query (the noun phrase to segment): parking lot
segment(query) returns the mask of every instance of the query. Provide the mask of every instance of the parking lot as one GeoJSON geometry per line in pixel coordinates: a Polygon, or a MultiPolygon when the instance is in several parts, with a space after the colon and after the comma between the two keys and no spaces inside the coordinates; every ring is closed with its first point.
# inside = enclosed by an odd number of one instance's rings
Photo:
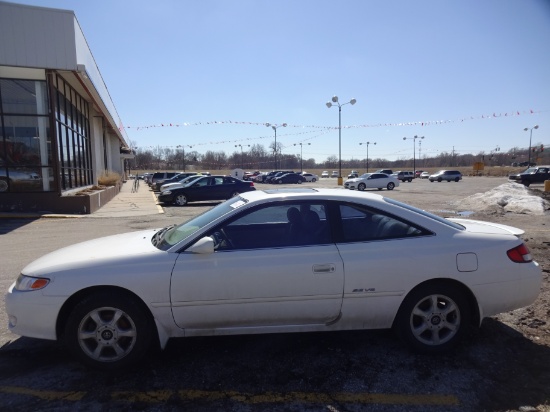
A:
{"type": "MultiPolygon", "coordinates": [[[[477,335],[463,344],[452,355],[426,356],[412,354],[390,331],[361,331],[330,333],[284,334],[178,339],[171,341],[164,352],[152,354],[138,370],[112,374],[90,371],[68,357],[64,348],[57,343],[17,337],[8,331],[5,311],[0,311],[0,409],[15,411],[42,410],[62,411],[83,410],[227,411],[357,411],[361,410],[403,411],[550,410],[550,326],[546,323],[550,312],[547,301],[550,269],[547,256],[550,239],[547,215],[500,214],[494,209],[479,214],[462,209],[457,201],[477,193],[483,193],[506,182],[506,178],[466,177],[460,183],[440,183],[417,179],[410,183],[402,183],[392,191],[372,191],[442,215],[465,214],[472,218],[495,221],[523,228],[533,255],[540,262],[544,272],[545,292],[536,304],[531,307],[486,320],[477,335]]],[[[148,215],[101,214],[76,218],[0,219],[0,249],[3,255],[0,270],[0,288],[5,291],[25,265],[44,254],[79,241],[146,228],[162,227],[200,213],[218,202],[196,202],[184,207],[165,205],[148,215]]],[[[335,178],[302,185],[306,187],[338,187],[335,178]]],[[[274,186],[255,184],[258,190],[274,186]]],[[[149,190],[142,184],[140,192],[149,190]]]]}

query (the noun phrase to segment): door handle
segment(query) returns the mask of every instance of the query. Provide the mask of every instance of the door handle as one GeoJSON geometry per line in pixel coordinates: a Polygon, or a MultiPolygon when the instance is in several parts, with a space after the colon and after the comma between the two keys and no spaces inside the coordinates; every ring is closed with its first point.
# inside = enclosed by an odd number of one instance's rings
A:
{"type": "Polygon", "coordinates": [[[315,264],[317,265],[313,265],[313,272],[316,273],[331,273],[335,272],[336,269],[334,264],[315,264]]]}

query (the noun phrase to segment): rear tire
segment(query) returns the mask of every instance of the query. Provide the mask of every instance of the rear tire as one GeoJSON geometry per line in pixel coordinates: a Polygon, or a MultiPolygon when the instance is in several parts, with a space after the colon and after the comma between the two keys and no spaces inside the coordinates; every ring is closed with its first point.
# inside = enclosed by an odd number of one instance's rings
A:
{"type": "Polygon", "coordinates": [[[464,294],[452,284],[441,282],[435,282],[422,285],[411,291],[402,303],[394,323],[394,329],[403,340],[414,350],[421,353],[442,353],[454,348],[468,332],[472,323],[472,314],[468,300],[464,294]]]}
{"type": "Polygon", "coordinates": [[[395,184],[391,182],[387,184],[387,190],[393,190],[395,186],[395,184]]]}
{"type": "Polygon", "coordinates": [[[8,180],[5,178],[0,178],[0,192],[6,192],[8,189],[8,180]]]}

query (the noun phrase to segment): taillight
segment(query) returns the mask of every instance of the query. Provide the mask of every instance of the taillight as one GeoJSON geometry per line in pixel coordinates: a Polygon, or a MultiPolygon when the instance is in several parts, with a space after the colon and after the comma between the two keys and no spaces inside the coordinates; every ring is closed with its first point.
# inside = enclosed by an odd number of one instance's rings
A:
{"type": "Polygon", "coordinates": [[[529,250],[525,244],[521,244],[521,245],[507,251],[507,254],[510,259],[514,262],[519,263],[528,263],[532,261],[533,260],[529,250]]]}
{"type": "Polygon", "coordinates": [[[254,184],[251,180],[250,185],[251,188],[252,186],[253,188],[254,184]]]}

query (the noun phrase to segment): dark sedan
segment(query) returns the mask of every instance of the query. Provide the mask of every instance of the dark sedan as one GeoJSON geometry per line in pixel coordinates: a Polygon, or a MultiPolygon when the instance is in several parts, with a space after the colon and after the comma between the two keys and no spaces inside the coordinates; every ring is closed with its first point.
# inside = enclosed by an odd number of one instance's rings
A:
{"type": "Polygon", "coordinates": [[[275,177],[271,180],[271,183],[278,184],[283,184],[295,183],[300,184],[306,181],[306,178],[296,173],[288,173],[283,175],[275,177]]]}
{"type": "Polygon", "coordinates": [[[253,182],[247,182],[228,176],[221,176],[205,176],[191,182],[182,188],[178,188],[173,190],[167,190],[160,193],[158,197],[159,201],[165,203],[173,203],[179,206],[185,206],[187,203],[195,201],[218,200],[224,200],[235,196],[241,193],[255,190],[253,182]]]}

